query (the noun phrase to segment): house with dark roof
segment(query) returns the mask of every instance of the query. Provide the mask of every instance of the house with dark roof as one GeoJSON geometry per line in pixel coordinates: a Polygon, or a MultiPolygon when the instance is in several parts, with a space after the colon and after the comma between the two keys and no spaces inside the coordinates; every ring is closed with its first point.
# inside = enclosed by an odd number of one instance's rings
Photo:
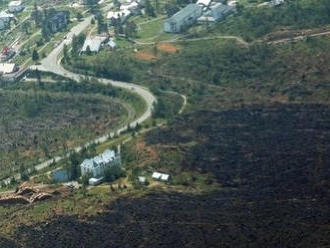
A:
{"type": "Polygon", "coordinates": [[[70,17],[70,12],[68,11],[57,11],[48,21],[49,28],[51,32],[55,33],[66,28],[68,23],[69,23],[70,17]]]}
{"type": "Polygon", "coordinates": [[[202,15],[202,6],[201,6],[197,4],[189,4],[184,8],[182,9],[164,22],[164,30],[165,32],[174,33],[178,33],[183,31],[190,26],[196,22],[198,18],[202,15]]]}

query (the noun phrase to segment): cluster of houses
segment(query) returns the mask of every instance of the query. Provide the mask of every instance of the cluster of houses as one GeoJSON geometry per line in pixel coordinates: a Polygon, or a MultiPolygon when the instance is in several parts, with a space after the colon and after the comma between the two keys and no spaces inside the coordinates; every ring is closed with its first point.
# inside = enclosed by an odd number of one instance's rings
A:
{"type": "Polygon", "coordinates": [[[142,10],[144,1],[142,0],[123,0],[121,3],[119,10],[112,10],[107,13],[107,19],[110,25],[113,25],[118,22],[122,24],[127,21],[127,19],[131,16],[138,15],[142,13],[142,10]]]}
{"type": "Polygon", "coordinates": [[[0,12],[0,30],[2,30],[6,28],[10,22],[15,16],[14,17],[14,13],[17,13],[23,10],[24,9],[24,5],[22,1],[11,1],[8,5],[8,10],[0,12]]]}
{"type": "Polygon", "coordinates": [[[218,0],[218,2],[214,2],[211,0],[199,0],[194,4],[189,4],[164,22],[164,31],[171,33],[179,33],[183,31],[192,25],[196,23],[202,24],[209,23],[214,23],[224,19],[227,16],[235,12],[235,7],[228,5],[222,3],[222,0],[218,0]]]}

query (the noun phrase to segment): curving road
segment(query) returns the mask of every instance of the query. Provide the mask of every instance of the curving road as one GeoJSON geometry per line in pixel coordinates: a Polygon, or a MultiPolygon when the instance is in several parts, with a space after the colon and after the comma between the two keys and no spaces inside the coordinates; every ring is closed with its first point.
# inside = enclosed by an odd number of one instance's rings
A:
{"type": "MultiPolygon", "coordinates": [[[[74,80],[79,81],[85,75],[78,74],[65,70],[60,64],[58,59],[63,49],[64,45],[70,44],[74,35],[78,35],[90,25],[93,16],[90,16],[71,29],[67,35],[65,40],[60,43],[51,53],[40,62],[40,65],[34,65],[29,68],[32,70],[36,70],[54,73],[74,80]]],[[[139,85],[134,84],[125,82],[116,81],[108,79],[101,78],[97,78],[101,83],[108,84],[125,89],[130,90],[134,92],[144,99],[146,103],[146,109],[144,113],[135,120],[129,123],[130,127],[135,127],[137,123],[141,123],[148,119],[152,114],[153,106],[156,101],[155,96],[146,88],[139,85]]],[[[74,150],[78,153],[83,147],[87,147],[94,143],[100,143],[105,142],[108,138],[127,130],[127,124],[117,129],[117,130],[97,138],[89,142],[82,146],[76,147],[74,150]]],[[[62,156],[58,156],[43,162],[35,166],[35,169],[38,171],[50,166],[53,162],[57,162],[69,156],[70,152],[62,156]]],[[[6,184],[10,183],[10,179],[8,178],[2,181],[6,184]]],[[[16,179],[20,179],[20,174],[13,175],[16,179]]]]}

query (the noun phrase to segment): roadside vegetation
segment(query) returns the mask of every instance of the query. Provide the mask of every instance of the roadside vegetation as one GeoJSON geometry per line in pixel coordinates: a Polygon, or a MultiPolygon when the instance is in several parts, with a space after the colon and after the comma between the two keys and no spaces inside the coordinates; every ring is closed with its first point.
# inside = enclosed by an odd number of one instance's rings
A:
{"type": "Polygon", "coordinates": [[[78,146],[94,138],[102,135],[135,118],[143,112],[145,107],[143,101],[135,94],[121,90],[92,81],[85,79],[78,83],[72,81],[59,83],[55,81],[51,82],[36,81],[4,85],[1,93],[1,110],[2,114],[1,125],[1,175],[3,179],[22,166],[26,169],[46,159],[65,153],[78,146]],[[135,104],[135,109],[129,104],[135,104]]]}

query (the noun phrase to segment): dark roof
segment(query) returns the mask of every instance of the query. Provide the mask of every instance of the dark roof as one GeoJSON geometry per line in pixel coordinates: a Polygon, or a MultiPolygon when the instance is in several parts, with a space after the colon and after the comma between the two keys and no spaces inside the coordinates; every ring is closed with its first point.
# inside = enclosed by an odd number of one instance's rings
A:
{"type": "Polygon", "coordinates": [[[60,19],[67,18],[69,16],[69,12],[67,11],[59,11],[49,19],[51,20],[49,21],[56,21],[60,19]]]}

